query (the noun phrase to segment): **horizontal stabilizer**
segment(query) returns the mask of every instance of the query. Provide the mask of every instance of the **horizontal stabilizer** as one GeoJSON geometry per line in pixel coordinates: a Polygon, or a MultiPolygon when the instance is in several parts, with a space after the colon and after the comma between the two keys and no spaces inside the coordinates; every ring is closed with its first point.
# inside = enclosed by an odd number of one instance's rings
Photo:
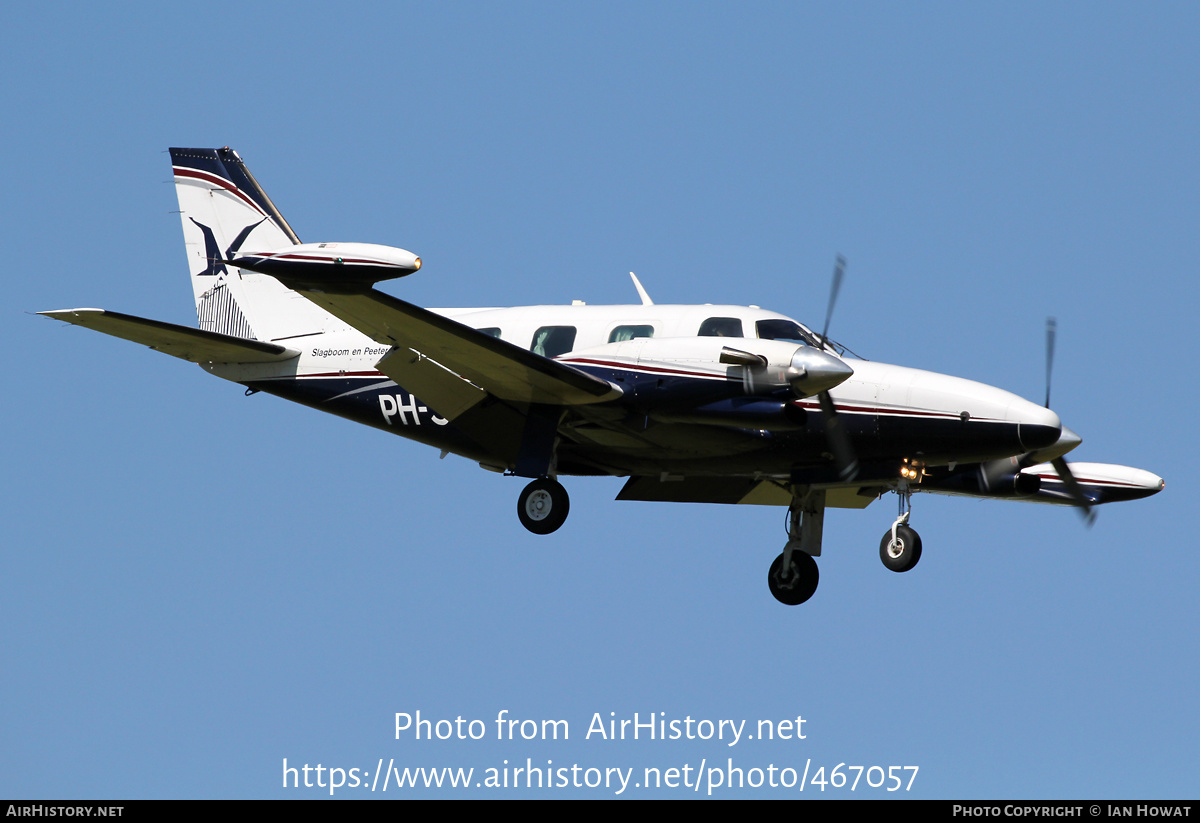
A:
{"type": "MultiPolygon", "coordinates": [[[[460,402],[468,405],[473,401],[470,388],[460,385],[463,379],[497,397],[511,402],[562,405],[588,404],[612,400],[622,396],[621,390],[613,384],[568,365],[536,354],[430,311],[413,305],[376,290],[350,294],[310,291],[298,286],[298,291],[310,300],[381,344],[411,350],[435,361],[446,371],[460,402]]],[[[420,395],[431,403],[436,403],[432,396],[420,395]]]]}
{"type": "Polygon", "coordinates": [[[196,363],[257,363],[283,361],[299,356],[299,352],[277,344],[247,339],[95,308],[74,309],[38,312],[42,315],[144,345],[166,354],[196,363]]]}

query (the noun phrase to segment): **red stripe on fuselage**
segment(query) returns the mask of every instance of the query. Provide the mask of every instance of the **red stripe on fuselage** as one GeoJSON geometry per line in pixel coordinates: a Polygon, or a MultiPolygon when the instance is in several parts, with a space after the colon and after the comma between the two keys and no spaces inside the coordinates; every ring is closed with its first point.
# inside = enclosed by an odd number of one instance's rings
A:
{"type": "Polygon", "coordinates": [[[628,371],[638,371],[655,374],[669,374],[681,376],[688,376],[719,380],[729,380],[733,378],[710,372],[699,372],[632,364],[626,364],[586,358],[575,358],[573,359],[561,359],[560,362],[569,363],[582,363],[628,371]]]}

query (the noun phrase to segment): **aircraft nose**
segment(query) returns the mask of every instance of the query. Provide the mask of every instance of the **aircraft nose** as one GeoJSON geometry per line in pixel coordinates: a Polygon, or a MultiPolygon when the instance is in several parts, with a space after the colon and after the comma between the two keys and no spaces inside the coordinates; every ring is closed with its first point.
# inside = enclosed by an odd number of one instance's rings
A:
{"type": "Polygon", "coordinates": [[[1026,451],[1033,451],[1051,446],[1058,442],[1063,432],[1063,427],[1060,419],[1056,413],[1049,409],[1019,398],[1009,407],[1009,419],[1015,419],[1018,425],[1018,438],[1021,445],[1026,451]]]}

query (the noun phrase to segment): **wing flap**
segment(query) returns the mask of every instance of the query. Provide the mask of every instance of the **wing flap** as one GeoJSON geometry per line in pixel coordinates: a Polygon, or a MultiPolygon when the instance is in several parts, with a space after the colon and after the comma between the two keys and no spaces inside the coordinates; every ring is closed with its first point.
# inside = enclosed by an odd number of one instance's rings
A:
{"type": "MultiPolygon", "coordinates": [[[[414,352],[432,360],[459,380],[465,380],[503,400],[527,404],[574,405],[597,403],[619,398],[623,392],[613,384],[563,363],[546,358],[427,310],[405,302],[377,290],[359,293],[330,293],[297,288],[305,297],[378,342],[414,352]]],[[[454,384],[450,392],[464,402],[471,397],[470,391],[454,384]]],[[[418,392],[419,396],[436,406],[434,398],[418,392]]]]}
{"type": "Polygon", "coordinates": [[[382,373],[435,409],[442,418],[453,420],[486,398],[487,392],[444,367],[439,363],[410,348],[399,348],[383,358],[376,366],[382,373]]]}
{"type": "Polygon", "coordinates": [[[147,346],[152,349],[195,363],[259,363],[284,361],[297,357],[299,352],[277,344],[251,340],[155,320],[94,308],[74,309],[39,312],[39,314],[147,346]]]}

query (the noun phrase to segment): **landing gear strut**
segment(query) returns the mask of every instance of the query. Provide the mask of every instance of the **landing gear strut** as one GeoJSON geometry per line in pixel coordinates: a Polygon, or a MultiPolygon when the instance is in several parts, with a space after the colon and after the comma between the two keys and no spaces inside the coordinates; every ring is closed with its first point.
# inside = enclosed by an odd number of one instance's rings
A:
{"type": "Polygon", "coordinates": [[[808,491],[803,493],[795,492],[788,514],[788,541],[783,552],[773,561],[768,574],[768,585],[772,594],[778,601],[787,605],[798,605],[807,601],[815,592],[819,582],[819,571],[814,557],[820,554],[825,503],[825,491],[808,491]]]}
{"type": "Polygon", "coordinates": [[[901,513],[888,531],[884,535],[880,544],[880,557],[885,567],[894,572],[905,572],[913,568],[920,560],[922,549],[921,539],[917,532],[907,525],[911,512],[911,493],[905,482],[899,491],[901,513]]]}
{"type": "Polygon", "coordinates": [[[569,513],[569,497],[564,487],[554,479],[543,477],[528,484],[518,497],[517,510],[521,524],[532,533],[545,535],[553,532],[563,525],[569,513]]]}

